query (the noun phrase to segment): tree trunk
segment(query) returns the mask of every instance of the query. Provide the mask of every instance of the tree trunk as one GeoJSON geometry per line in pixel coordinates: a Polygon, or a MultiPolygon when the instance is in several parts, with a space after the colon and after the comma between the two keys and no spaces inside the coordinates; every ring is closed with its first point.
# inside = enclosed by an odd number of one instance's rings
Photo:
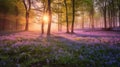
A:
{"type": "Polygon", "coordinates": [[[25,7],[26,13],[26,22],[25,27],[25,31],[28,31],[29,29],[29,15],[31,8],[31,0],[23,0],[23,3],[25,7]]]}
{"type": "Polygon", "coordinates": [[[58,12],[58,31],[60,31],[60,16],[58,12]]]}
{"type": "Polygon", "coordinates": [[[51,0],[48,0],[48,17],[49,15],[48,26],[47,34],[49,37],[51,30],[51,22],[52,18],[51,9],[51,0]]]}
{"type": "Polygon", "coordinates": [[[105,7],[103,11],[104,19],[104,28],[107,29],[107,25],[106,14],[106,9],[105,7]]]}
{"type": "Polygon", "coordinates": [[[120,26],[120,5],[119,7],[119,28],[120,26]]]}
{"type": "MultiPolygon", "coordinates": [[[[44,34],[44,21],[42,17],[42,19],[41,30],[41,34],[44,34]]],[[[46,7],[44,2],[43,5],[43,18],[46,12],[46,8],[44,7],[46,7]]]]}
{"type": "Polygon", "coordinates": [[[42,21],[41,30],[42,34],[44,34],[44,21],[42,21]]]}
{"type": "Polygon", "coordinates": [[[64,0],[66,11],[66,29],[67,27],[66,33],[69,33],[69,27],[68,16],[68,9],[67,5],[66,0],[64,0]]]}
{"type": "MultiPolygon", "coordinates": [[[[58,31],[60,31],[60,13],[58,12],[58,31]]],[[[61,11],[60,10],[59,4],[57,5],[58,11],[61,11]]],[[[59,0],[58,1],[59,3],[59,0]]]]}
{"type": "Polygon", "coordinates": [[[108,14],[108,18],[109,24],[109,28],[112,28],[111,19],[111,11],[109,7],[108,14]]]}
{"type": "Polygon", "coordinates": [[[61,21],[62,13],[60,13],[59,16],[59,31],[62,31],[62,25],[61,21]]]}
{"type": "Polygon", "coordinates": [[[84,13],[83,11],[82,18],[82,29],[84,29],[84,13]]]}
{"type": "Polygon", "coordinates": [[[90,18],[91,28],[94,29],[94,19],[93,15],[90,15],[90,18]]]}
{"type": "Polygon", "coordinates": [[[75,0],[72,0],[72,13],[73,11],[72,18],[72,27],[71,25],[72,29],[71,27],[71,33],[74,33],[74,26],[75,14],[75,0]]]}
{"type": "Polygon", "coordinates": [[[92,29],[94,29],[94,16],[92,14],[92,29]]]}
{"type": "Polygon", "coordinates": [[[26,20],[25,31],[28,31],[29,29],[28,25],[29,27],[29,12],[27,10],[26,15],[26,20]]]}

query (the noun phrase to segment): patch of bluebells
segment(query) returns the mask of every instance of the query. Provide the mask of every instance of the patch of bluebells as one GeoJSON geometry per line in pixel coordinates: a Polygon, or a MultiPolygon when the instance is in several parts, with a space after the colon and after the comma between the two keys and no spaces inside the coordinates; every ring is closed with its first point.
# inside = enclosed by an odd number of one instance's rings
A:
{"type": "MultiPolygon", "coordinates": [[[[85,37],[79,37],[74,39],[76,39],[80,42],[85,42],[82,44],[77,44],[71,43],[71,45],[68,44],[70,43],[65,43],[70,41],[64,40],[66,41],[62,41],[55,37],[54,36],[49,38],[50,39],[39,37],[39,33],[24,32],[20,33],[17,33],[13,35],[14,34],[12,34],[8,36],[0,36],[0,45],[3,45],[0,48],[0,65],[4,65],[3,66],[10,62],[12,62],[16,65],[18,66],[25,65],[29,62],[28,66],[29,65],[31,65],[33,63],[39,63],[39,61],[43,61],[47,65],[51,63],[52,64],[59,64],[70,65],[68,64],[79,65],[75,67],[80,67],[78,66],[86,67],[86,65],[96,66],[100,66],[99,65],[103,67],[111,65],[111,66],[116,67],[120,67],[120,47],[119,47],[113,44],[115,44],[120,43],[120,39],[118,38],[111,38],[101,37],[97,38],[85,37]],[[20,61],[24,61],[24,63],[20,63],[20,61]],[[5,45],[3,44],[8,44],[8,46],[4,46],[5,45]],[[91,45],[86,45],[86,44],[90,44],[91,45]],[[29,47],[24,47],[27,46],[29,47]],[[83,64],[83,66],[82,65],[80,64],[83,64]],[[12,61],[9,61],[10,60],[12,61]]],[[[11,65],[12,67],[12,64],[11,65]]]]}

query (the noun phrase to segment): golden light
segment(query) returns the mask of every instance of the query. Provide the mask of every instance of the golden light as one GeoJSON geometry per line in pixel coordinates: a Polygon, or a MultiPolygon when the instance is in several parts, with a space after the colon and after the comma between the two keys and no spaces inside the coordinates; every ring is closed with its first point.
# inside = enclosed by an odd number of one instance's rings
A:
{"type": "Polygon", "coordinates": [[[46,23],[48,23],[49,19],[48,15],[44,15],[43,17],[43,21],[46,23]]]}

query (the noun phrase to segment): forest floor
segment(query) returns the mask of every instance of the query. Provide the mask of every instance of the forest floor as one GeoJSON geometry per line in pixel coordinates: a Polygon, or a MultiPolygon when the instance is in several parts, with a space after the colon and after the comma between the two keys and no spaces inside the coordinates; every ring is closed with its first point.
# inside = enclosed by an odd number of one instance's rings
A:
{"type": "Polygon", "coordinates": [[[41,35],[40,32],[35,32],[31,31],[25,32],[26,31],[11,33],[4,34],[6,33],[0,35],[0,66],[5,67],[12,67],[10,66],[17,67],[104,67],[120,67],[120,32],[110,31],[95,31],[79,30],[75,30],[75,34],[67,34],[63,32],[54,33],[50,36],[49,37],[45,35],[41,35]]]}

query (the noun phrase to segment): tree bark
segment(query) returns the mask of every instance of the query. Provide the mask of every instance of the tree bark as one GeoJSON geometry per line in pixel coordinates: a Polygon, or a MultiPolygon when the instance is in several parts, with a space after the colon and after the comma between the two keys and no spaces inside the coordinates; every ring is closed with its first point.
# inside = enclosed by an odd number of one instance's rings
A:
{"type": "MultiPolygon", "coordinates": [[[[44,34],[44,21],[42,17],[42,19],[41,29],[41,33],[44,34]]],[[[46,12],[46,7],[44,2],[43,5],[43,18],[46,12]]]]}
{"type": "Polygon", "coordinates": [[[119,6],[119,28],[120,26],[120,4],[119,6]]]}
{"type": "Polygon", "coordinates": [[[64,2],[66,10],[66,29],[67,27],[66,33],[69,33],[69,27],[68,16],[68,9],[67,5],[66,0],[64,0],[64,2]]]}
{"type": "Polygon", "coordinates": [[[74,26],[75,14],[75,0],[72,0],[72,13],[73,11],[72,16],[72,27],[71,25],[72,29],[71,27],[71,33],[74,33],[74,26]]]}
{"type": "Polygon", "coordinates": [[[25,31],[28,31],[29,29],[29,12],[26,12],[26,20],[25,31]]]}
{"type": "MultiPolygon", "coordinates": [[[[58,12],[58,31],[60,31],[60,13],[58,12]]],[[[59,2],[58,4],[58,8],[57,6],[58,10],[59,11],[60,11],[59,2]]],[[[58,0],[58,1],[59,1],[60,0],[58,0]]]]}
{"type": "Polygon", "coordinates": [[[29,29],[29,15],[31,8],[31,0],[23,0],[23,3],[25,7],[26,13],[26,22],[25,27],[25,31],[28,31],[29,29]],[[28,2],[27,4],[25,3],[28,2]],[[28,6],[27,7],[27,5],[28,5],[28,6]]]}
{"type": "Polygon", "coordinates": [[[106,9],[105,7],[103,11],[104,19],[104,28],[107,29],[107,25],[106,14],[106,9]]]}
{"type": "Polygon", "coordinates": [[[84,11],[82,14],[82,29],[84,29],[84,11]]]}
{"type": "Polygon", "coordinates": [[[48,17],[49,15],[48,26],[47,34],[49,37],[51,30],[51,22],[52,18],[51,9],[51,0],[48,0],[48,17]]]}
{"type": "Polygon", "coordinates": [[[41,29],[42,33],[43,35],[44,33],[44,21],[42,21],[41,29]]]}

